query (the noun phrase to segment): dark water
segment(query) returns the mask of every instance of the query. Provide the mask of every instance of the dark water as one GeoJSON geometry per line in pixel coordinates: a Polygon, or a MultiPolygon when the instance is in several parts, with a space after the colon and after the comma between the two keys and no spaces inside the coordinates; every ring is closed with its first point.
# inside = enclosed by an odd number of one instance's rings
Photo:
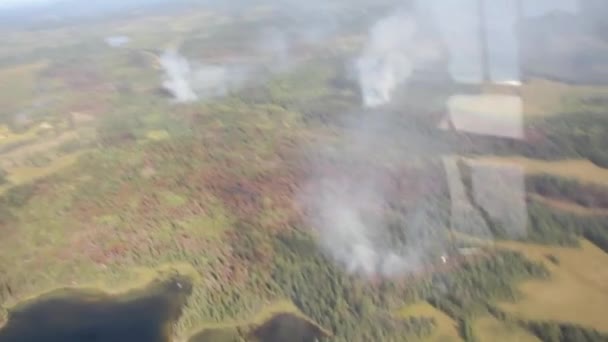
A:
{"type": "Polygon", "coordinates": [[[0,330],[0,342],[155,342],[168,342],[172,323],[178,319],[192,287],[189,279],[179,276],[172,276],[168,280],[156,281],[143,289],[134,291],[118,296],[111,296],[101,292],[86,292],[74,290],[63,290],[45,295],[32,302],[23,304],[9,312],[9,319],[5,327],[0,330]]]}
{"type": "MultiPolygon", "coordinates": [[[[164,280],[158,280],[143,288],[120,295],[109,295],[100,291],[62,290],[46,294],[10,310],[7,323],[0,331],[0,342],[170,342],[172,324],[179,319],[183,307],[192,291],[192,284],[189,278],[177,275],[173,275],[164,280]]],[[[257,327],[247,326],[206,329],[191,337],[188,342],[237,342],[242,340],[261,342],[314,342],[326,336],[323,330],[309,321],[296,315],[281,312],[257,327]]]]}

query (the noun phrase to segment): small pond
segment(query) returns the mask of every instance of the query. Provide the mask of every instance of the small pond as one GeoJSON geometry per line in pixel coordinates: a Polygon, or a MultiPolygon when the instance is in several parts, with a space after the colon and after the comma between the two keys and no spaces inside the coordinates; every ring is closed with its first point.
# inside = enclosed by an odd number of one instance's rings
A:
{"type": "Polygon", "coordinates": [[[119,295],[110,295],[100,291],[90,290],[59,290],[42,296],[9,310],[8,321],[4,327],[0,329],[0,342],[131,342],[135,341],[168,342],[171,334],[172,323],[177,320],[192,288],[190,279],[180,276],[174,276],[169,279],[156,281],[144,288],[119,295]]]}

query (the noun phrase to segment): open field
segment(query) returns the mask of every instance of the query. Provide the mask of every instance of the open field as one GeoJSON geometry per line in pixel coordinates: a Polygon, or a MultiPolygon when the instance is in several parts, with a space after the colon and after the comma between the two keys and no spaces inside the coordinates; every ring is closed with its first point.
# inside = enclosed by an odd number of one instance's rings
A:
{"type": "Polygon", "coordinates": [[[36,127],[28,129],[28,130],[22,133],[15,133],[11,131],[5,126],[0,126],[0,151],[10,151],[16,148],[35,142],[39,137],[39,128],[36,127]]]}
{"type": "Polygon", "coordinates": [[[532,260],[540,261],[551,271],[551,279],[544,281],[528,281],[522,284],[520,288],[524,295],[523,299],[515,303],[501,303],[500,307],[508,312],[530,320],[553,320],[561,322],[568,322],[596,329],[604,332],[608,331],[608,322],[605,318],[605,311],[608,306],[608,270],[605,266],[608,262],[608,255],[597,247],[586,240],[582,240],[580,248],[551,247],[515,242],[496,242],[498,247],[520,252],[532,260]],[[558,260],[557,264],[550,261],[548,256],[553,256],[558,260]]]}
{"type": "Polygon", "coordinates": [[[475,335],[478,340],[483,342],[487,341],[498,342],[542,342],[539,339],[529,332],[522,328],[512,323],[508,323],[500,321],[490,315],[486,315],[475,319],[474,328],[475,335]]]}
{"type": "Polygon", "coordinates": [[[6,153],[0,155],[0,167],[3,167],[7,169],[14,165],[19,165],[32,154],[51,152],[51,150],[67,142],[78,139],[79,135],[76,131],[66,131],[57,136],[40,138],[38,141],[16,148],[6,153]]]}
{"type": "Polygon", "coordinates": [[[435,320],[436,326],[431,336],[423,339],[426,342],[438,342],[463,341],[459,334],[457,323],[443,312],[426,302],[419,302],[408,306],[398,312],[399,317],[405,318],[420,317],[431,318],[435,320]]]}
{"type": "Polygon", "coordinates": [[[18,114],[10,112],[20,110],[22,106],[26,105],[34,99],[34,95],[37,77],[39,72],[47,66],[46,62],[42,61],[36,63],[13,66],[0,69],[0,114],[8,115],[9,114],[18,114]]]}
{"type": "Polygon", "coordinates": [[[601,208],[588,208],[577,204],[572,202],[561,200],[556,199],[552,199],[535,194],[528,194],[529,197],[535,201],[539,202],[552,208],[566,212],[574,214],[582,215],[599,216],[608,216],[608,210],[601,208]]]}
{"type": "Polygon", "coordinates": [[[531,79],[518,89],[524,104],[524,113],[528,118],[537,119],[564,113],[574,113],[592,110],[600,109],[589,105],[584,102],[594,96],[608,98],[608,87],[599,86],[572,85],[541,79],[531,79]]]}
{"type": "MultiPolygon", "coordinates": [[[[80,151],[78,152],[62,156],[48,163],[50,164],[40,167],[27,166],[12,168],[10,169],[8,179],[11,184],[5,186],[21,185],[32,182],[39,179],[49,176],[75,163],[80,156],[87,152],[85,151],[80,151]]],[[[0,193],[2,192],[2,188],[0,188],[0,193]]]]}
{"type": "Polygon", "coordinates": [[[224,321],[220,323],[211,323],[199,325],[195,328],[192,331],[188,336],[192,336],[190,340],[194,342],[198,340],[211,342],[215,340],[208,340],[197,338],[197,335],[204,335],[204,332],[217,331],[229,332],[235,335],[242,334],[247,334],[260,327],[278,315],[287,314],[297,318],[303,322],[318,330],[324,336],[331,336],[332,333],[321,327],[307,317],[289,300],[278,300],[270,303],[265,303],[261,310],[254,314],[250,319],[241,321],[224,321]]]}
{"type": "Polygon", "coordinates": [[[575,179],[584,183],[595,183],[604,185],[608,185],[608,169],[602,168],[594,164],[587,160],[579,159],[575,159],[555,161],[548,161],[533,159],[517,156],[504,157],[491,156],[475,158],[476,161],[491,163],[513,165],[517,165],[525,168],[526,172],[533,174],[548,174],[561,177],[575,179]]]}

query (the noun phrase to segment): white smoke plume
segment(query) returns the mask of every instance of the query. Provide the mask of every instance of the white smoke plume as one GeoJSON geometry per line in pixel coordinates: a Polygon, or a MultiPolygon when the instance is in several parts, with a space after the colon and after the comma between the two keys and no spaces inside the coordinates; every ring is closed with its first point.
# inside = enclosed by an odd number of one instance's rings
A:
{"type": "Polygon", "coordinates": [[[405,82],[410,76],[415,68],[425,63],[430,62],[439,58],[439,49],[421,36],[416,19],[405,13],[400,13],[388,17],[380,21],[371,29],[366,47],[363,53],[356,62],[357,71],[364,104],[368,107],[374,107],[390,103],[395,88],[405,82]]]}
{"type": "Polygon", "coordinates": [[[335,262],[343,267],[349,272],[372,277],[396,277],[420,271],[430,255],[429,251],[442,243],[443,239],[434,228],[437,216],[431,207],[424,205],[411,211],[406,215],[407,227],[398,227],[401,233],[406,234],[408,240],[396,243],[390,231],[392,222],[386,217],[372,214],[376,211],[386,209],[390,204],[386,196],[376,182],[380,180],[373,177],[369,179],[355,179],[346,177],[340,180],[328,178],[322,179],[313,186],[315,194],[307,198],[309,207],[316,212],[313,216],[313,224],[318,230],[321,247],[335,262]]]}
{"type": "MultiPolygon", "coordinates": [[[[376,111],[372,117],[363,113],[353,113],[348,122],[343,124],[343,141],[332,148],[322,147],[319,155],[314,157],[315,169],[300,199],[310,225],[317,230],[321,248],[330,258],[350,272],[370,277],[397,277],[421,270],[425,265],[441,260],[435,253],[443,254],[447,249],[445,226],[441,221],[449,219],[449,209],[443,215],[429,180],[433,176],[419,171],[411,188],[395,191],[391,183],[410,162],[426,156],[437,144],[417,128],[403,121],[403,113],[376,111]],[[415,203],[408,202],[407,194],[420,191],[415,203]],[[414,189],[419,186],[425,190],[414,189]]],[[[439,57],[439,49],[424,38],[415,18],[403,12],[383,19],[371,29],[368,42],[361,56],[356,62],[364,103],[368,107],[376,107],[390,102],[396,87],[408,80],[414,69],[439,57]]]]}
{"type": "Polygon", "coordinates": [[[393,185],[393,181],[399,178],[403,168],[408,169],[407,160],[416,160],[418,154],[425,154],[434,148],[428,138],[395,124],[401,114],[379,113],[371,117],[365,113],[353,114],[353,120],[345,124],[344,141],[336,146],[322,147],[312,159],[315,168],[299,199],[306,212],[307,223],[316,229],[320,247],[331,259],[349,272],[369,277],[398,277],[422,270],[424,266],[441,259],[435,255],[445,252],[447,248],[445,229],[449,214],[448,207],[442,215],[432,180],[434,172],[425,173],[419,171],[398,190],[393,185]],[[409,202],[408,196],[414,193],[417,200],[409,202]]]}
{"type": "Polygon", "coordinates": [[[191,102],[195,101],[199,98],[194,91],[191,84],[192,80],[192,73],[189,61],[175,50],[166,50],[160,58],[160,63],[165,73],[163,84],[163,87],[173,95],[176,102],[191,102]]]}
{"type": "Polygon", "coordinates": [[[230,90],[238,88],[249,79],[251,68],[247,66],[229,65],[222,65],[199,63],[192,63],[186,58],[174,50],[166,50],[159,60],[164,71],[164,76],[163,87],[173,95],[175,101],[181,103],[194,102],[194,101],[226,96],[230,90]]]}

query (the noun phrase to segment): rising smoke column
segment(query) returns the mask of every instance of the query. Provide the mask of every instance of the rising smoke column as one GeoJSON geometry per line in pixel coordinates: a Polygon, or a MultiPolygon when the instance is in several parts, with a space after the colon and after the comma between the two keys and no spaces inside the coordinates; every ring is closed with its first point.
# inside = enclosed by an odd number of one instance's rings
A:
{"type": "Polygon", "coordinates": [[[175,50],[166,50],[160,58],[160,63],[165,73],[162,86],[173,95],[176,102],[192,102],[197,100],[198,96],[194,91],[191,84],[191,77],[192,73],[190,64],[186,58],[182,56],[175,50]]]}
{"type": "MultiPolygon", "coordinates": [[[[440,221],[448,219],[449,213],[438,215],[439,205],[431,191],[421,190],[415,204],[404,204],[403,193],[396,193],[390,186],[391,179],[398,178],[405,165],[435,148],[436,143],[415,127],[399,125],[404,113],[377,111],[372,116],[367,113],[353,113],[348,122],[341,125],[345,129],[342,142],[334,146],[319,146],[312,160],[315,166],[311,177],[299,199],[306,212],[308,223],[317,230],[320,247],[329,258],[349,272],[371,277],[396,277],[420,270],[433,257],[431,251],[444,251],[445,224],[440,221]]],[[[368,107],[375,107],[389,103],[397,86],[407,81],[413,70],[439,57],[439,49],[422,35],[415,19],[408,14],[399,13],[381,20],[370,30],[369,39],[360,57],[355,61],[364,103],[368,107]]],[[[424,178],[429,176],[421,173],[420,184],[426,183],[424,178]]]]}
{"type": "Polygon", "coordinates": [[[160,58],[160,62],[164,72],[164,76],[162,86],[172,94],[176,102],[183,103],[209,99],[226,96],[232,90],[242,87],[251,77],[252,72],[251,67],[246,65],[214,64],[209,64],[196,61],[192,63],[185,57],[181,55],[175,50],[166,50],[160,58]]]}
{"type": "Polygon", "coordinates": [[[400,114],[378,112],[373,115],[365,112],[353,114],[350,121],[346,123],[343,138],[338,144],[318,147],[311,158],[315,166],[299,198],[300,203],[306,210],[307,224],[316,230],[320,248],[329,258],[348,272],[370,277],[397,277],[421,270],[430,261],[435,260],[431,254],[438,250],[445,251],[445,229],[449,216],[448,207],[442,215],[438,198],[441,194],[435,190],[437,182],[433,182],[434,172],[422,171],[409,164],[435,147],[428,137],[396,125],[400,114]],[[394,184],[408,175],[410,170],[412,177],[403,181],[404,185],[395,188],[394,184]]]}
{"type": "Polygon", "coordinates": [[[370,31],[368,41],[362,54],[356,62],[356,66],[364,104],[368,107],[374,107],[390,103],[395,88],[406,81],[416,67],[439,58],[438,49],[431,43],[421,37],[416,20],[408,14],[398,13],[379,21],[370,31]]]}

